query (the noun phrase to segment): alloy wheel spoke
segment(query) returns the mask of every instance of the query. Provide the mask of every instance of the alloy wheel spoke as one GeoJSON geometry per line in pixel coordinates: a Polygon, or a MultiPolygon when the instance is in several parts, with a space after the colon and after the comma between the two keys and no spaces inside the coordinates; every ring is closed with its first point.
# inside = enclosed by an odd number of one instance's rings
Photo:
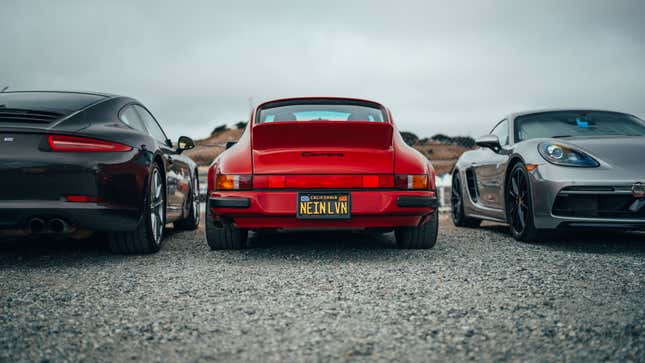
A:
{"type": "Polygon", "coordinates": [[[519,193],[519,187],[517,182],[517,178],[518,177],[514,176],[511,181],[512,181],[512,192],[517,196],[519,193]]]}
{"type": "Polygon", "coordinates": [[[519,221],[522,227],[522,229],[524,229],[526,225],[525,216],[524,212],[523,212],[522,208],[518,208],[518,213],[519,221]]]}
{"type": "Polygon", "coordinates": [[[151,216],[151,220],[153,236],[156,241],[157,235],[157,218],[156,214],[153,213],[151,216]]]}

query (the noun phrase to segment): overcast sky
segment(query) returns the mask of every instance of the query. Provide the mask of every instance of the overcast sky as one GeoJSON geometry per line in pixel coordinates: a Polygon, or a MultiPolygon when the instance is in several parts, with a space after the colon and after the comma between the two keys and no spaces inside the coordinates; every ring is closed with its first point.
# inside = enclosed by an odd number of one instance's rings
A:
{"type": "Polygon", "coordinates": [[[101,91],[132,96],[150,107],[173,140],[181,134],[199,138],[207,135],[217,124],[248,119],[250,97],[254,103],[277,97],[330,95],[369,98],[389,106],[399,127],[427,137],[437,133],[477,136],[486,133],[505,114],[519,110],[549,107],[592,107],[619,110],[645,117],[645,0],[464,1],[228,1],[178,2],[162,1],[60,1],[3,0],[0,9],[0,88],[8,85],[14,90],[44,89],[101,91]]]}

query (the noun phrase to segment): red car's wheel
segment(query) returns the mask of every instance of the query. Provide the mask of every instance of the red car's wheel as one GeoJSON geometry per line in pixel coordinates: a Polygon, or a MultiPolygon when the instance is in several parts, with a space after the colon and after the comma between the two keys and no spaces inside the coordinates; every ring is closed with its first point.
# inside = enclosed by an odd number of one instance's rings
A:
{"type": "Polygon", "coordinates": [[[400,227],[395,230],[396,241],[399,248],[406,249],[429,249],[435,246],[438,233],[438,226],[439,222],[438,217],[438,211],[435,211],[430,221],[420,226],[414,227],[400,227]]]}

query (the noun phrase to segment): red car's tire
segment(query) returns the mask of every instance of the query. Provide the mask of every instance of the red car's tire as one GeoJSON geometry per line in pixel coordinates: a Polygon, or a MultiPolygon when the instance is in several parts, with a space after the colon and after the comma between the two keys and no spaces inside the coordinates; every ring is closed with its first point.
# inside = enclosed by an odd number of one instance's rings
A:
{"type": "Polygon", "coordinates": [[[206,211],[205,233],[207,242],[211,250],[236,250],[245,249],[247,246],[248,234],[248,230],[236,228],[233,224],[228,223],[219,227],[215,225],[209,207],[206,211]]]}
{"type": "Polygon", "coordinates": [[[438,232],[438,226],[439,222],[438,217],[438,211],[435,211],[430,221],[420,226],[414,227],[398,227],[395,231],[397,246],[402,249],[431,249],[436,243],[438,232]]]}

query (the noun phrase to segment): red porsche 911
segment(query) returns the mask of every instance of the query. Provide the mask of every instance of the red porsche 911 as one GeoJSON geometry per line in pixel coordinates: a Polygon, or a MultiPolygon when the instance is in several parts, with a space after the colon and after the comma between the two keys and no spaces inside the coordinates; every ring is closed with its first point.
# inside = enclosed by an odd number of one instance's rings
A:
{"type": "Polygon", "coordinates": [[[428,159],[405,143],[396,128],[389,110],[379,103],[365,100],[341,98],[295,98],[271,101],[261,104],[253,112],[249,123],[239,141],[215,159],[209,169],[206,235],[209,246],[213,249],[241,249],[247,246],[248,231],[309,229],[314,230],[333,229],[372,230],[382,232],[395,231],[397,245],[401,248],[433,248],[437,238],[438,218],[434,170],[428,159]]]}

